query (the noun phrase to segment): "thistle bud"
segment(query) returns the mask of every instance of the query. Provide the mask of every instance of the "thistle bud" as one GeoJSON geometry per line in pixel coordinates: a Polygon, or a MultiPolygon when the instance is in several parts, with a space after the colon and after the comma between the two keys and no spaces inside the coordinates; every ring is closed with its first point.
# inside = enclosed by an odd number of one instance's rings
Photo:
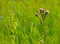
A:
{"type": "Polygon", "coordinates": [[[40,8],[40,12],[43,13],[44,13],[44,9],[42,8],[40,8]]]}
{"type": "Polygon", "coordinates": [[[38,17],[38,13],[35,13],[35,16],[38,17]]]}
{"type": "Polygon", "coordinates": [[[46,16],[49,12],[47,9],[45,14],[46,16]]]}

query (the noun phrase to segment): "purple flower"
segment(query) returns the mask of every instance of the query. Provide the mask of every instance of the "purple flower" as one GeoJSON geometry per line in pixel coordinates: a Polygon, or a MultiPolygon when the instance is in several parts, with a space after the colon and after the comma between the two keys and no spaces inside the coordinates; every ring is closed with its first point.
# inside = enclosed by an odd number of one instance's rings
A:
{"type": "Polygon", "coordinates": [[[40,8],[40,12],[43,13],[44,13],[44,9],[42,8],[40,8]]]}

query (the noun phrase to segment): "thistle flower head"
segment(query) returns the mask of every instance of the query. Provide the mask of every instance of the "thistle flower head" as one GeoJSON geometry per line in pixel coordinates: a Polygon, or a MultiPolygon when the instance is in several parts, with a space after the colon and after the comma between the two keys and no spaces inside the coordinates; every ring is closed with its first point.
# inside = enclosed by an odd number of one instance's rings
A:
{"type": "Polygon", "coordinates": [[[49,12],[47,9],[45,14],[47,15],[49,12]]]}
{"type": "Polygon", "coordinates": [[[40,12],[43,13],[44,13],[44,9],[42,8],[40,8],[40,12]]]}
{"type": "Polygon", "coordinates": [[[35,13],[35,16],[38,17],[38,13],[35,13]]]}

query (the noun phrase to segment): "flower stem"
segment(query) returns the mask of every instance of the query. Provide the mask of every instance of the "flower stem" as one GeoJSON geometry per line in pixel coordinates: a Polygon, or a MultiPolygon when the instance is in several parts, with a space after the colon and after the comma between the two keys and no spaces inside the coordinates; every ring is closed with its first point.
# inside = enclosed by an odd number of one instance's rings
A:
{"type": "Polygon", "coordinates": [[[44,44],[46,44],[46,39],[45,28],[45,23],[43,19],[42,21],[43,33],[44,44]]]}

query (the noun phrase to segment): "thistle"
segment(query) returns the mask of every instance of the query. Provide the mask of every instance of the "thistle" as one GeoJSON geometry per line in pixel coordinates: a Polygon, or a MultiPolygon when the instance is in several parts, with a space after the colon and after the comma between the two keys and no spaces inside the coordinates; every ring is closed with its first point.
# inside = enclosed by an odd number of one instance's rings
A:
{"type": "Polygon", "coordinates": [[[38,17],[38,13],[35,13],[35,16],[38,17]]]}
{"type": "Polygon", "coordinates": [[[40,22],[42,25],[43,30],[43,34],[44,38],[43,36],[44,42],[43,40],[44,44],[46,43],[46,33],[45,35],[46,31],[44,27],[45,25],[45,21],[47,14],[48,16],[49,11],[47,9],[45,13],[43,8],[40,8],[41,18],[41,20],[37,13],[35,13],[35,16],[39,18],[40,22]]]}
{"type": "Polygon", "coordinates": [[[42,8],[40,8],[40,12],[42,17],[44,16],[44,9],[42,8]]]}
{"type": "Polygon", "coordinates": [[[43,19],[44,21],[49,12],[47,9],[44,15],[43,19]]]}

